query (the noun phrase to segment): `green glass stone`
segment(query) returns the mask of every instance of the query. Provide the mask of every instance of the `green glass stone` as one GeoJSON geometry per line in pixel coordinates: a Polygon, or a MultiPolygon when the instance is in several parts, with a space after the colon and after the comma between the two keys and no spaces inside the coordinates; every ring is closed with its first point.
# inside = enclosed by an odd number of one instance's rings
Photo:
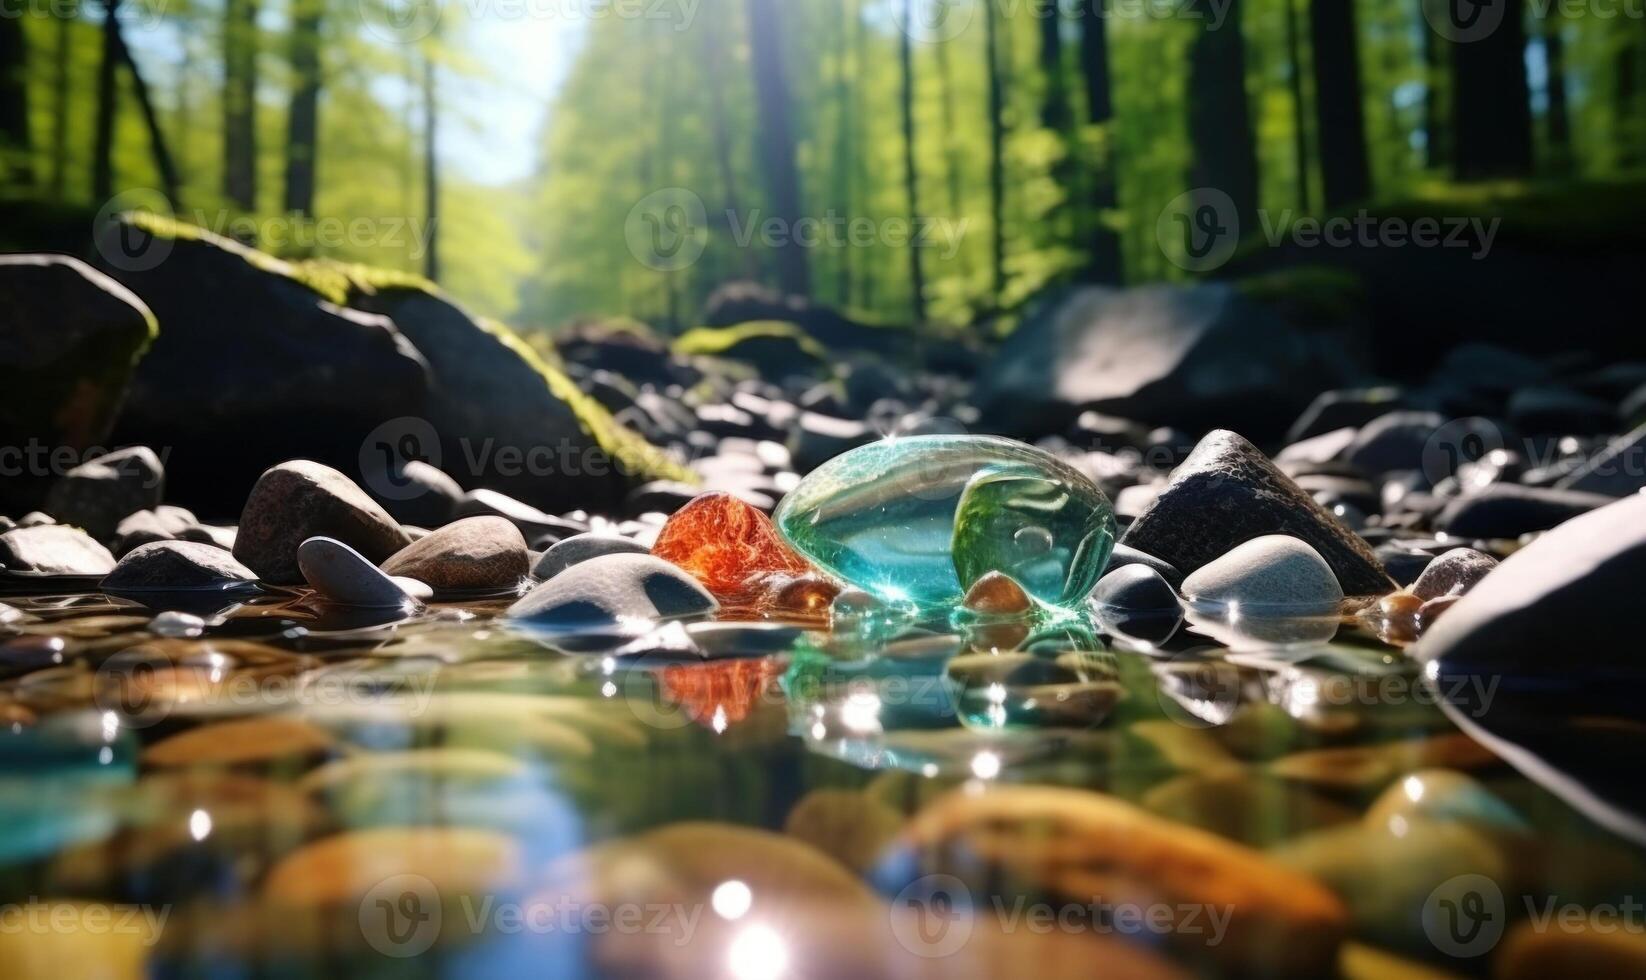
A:
{"type": "Polygon", "coordinates": [[[1095,585],[1110,556],[1117,533],[1112,507],[1098,486],[1049,453],[1015,441],[987,436],[920,436],[883,441],[851,451],[818,468],[787,496],[774,518],[782,534],[800,553],[845,581],[888,602],[913,602],[925,608],[957,604],[971,585],[991,570],[1008,573],[1039,601],[1064,607],[1080,603],[1095,585]]]}

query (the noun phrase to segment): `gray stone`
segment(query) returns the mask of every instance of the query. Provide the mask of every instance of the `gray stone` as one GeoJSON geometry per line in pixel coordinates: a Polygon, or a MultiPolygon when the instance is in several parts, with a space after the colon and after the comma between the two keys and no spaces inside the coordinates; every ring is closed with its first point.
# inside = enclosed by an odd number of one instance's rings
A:
{"type": "Polygon", "coordinates": [[[1328,562],[1344,590],[1353,595],[1385,594],[1394,588],[1368,544],[1295,484],[1250,443],[1233,432],[1219,430],[1208,434],[1185,462],[1173,472],[1169,482],[1148,509],[1132,523],[1121,542],[1165,561],[1188,575],[1245,542],[1266,535],[1283,534],[1302,539],[1328,562]]]}
{"type": "Polygon", "coordinates": [[[838,418],[809,411],[800,413],[797,425],[790,439],[789,447],[796,468],[801,472],[807,472],[848,451],[876,440],[878,436],[873,429],[861,421],[838,418]]]}
{"type": "Polygon", "coordinates": [[[1183,587],[1185,597],[1195,606],[1218,610],[1248,609],[1257,613],[1326,614],[1336,610],[1345,595],[1329,565],[1316,550],[1297,538],[1281,535],[1268,535],[1247,542],[1188,576],[1183,587]]]}
{"type": "Polygon", "coordinates": [[[382,473],[377,480],[367,480],[373,496],[389,514],[402,524],[437,528],[451,520],[464,491],[454,479],[438,468],[420,460],[412,460],[398,466],[393,473],[382,473]]]}
{"type": "Polygon", "coordinates": [[[398,523],[346,476],[334,469],[312,461],[296,460],[273,467],[259,478],[244,506],[234,547],[234,556],[259,574],[265,581],[291,585],[304,580],[296,557],[300,544],[313,537],[329,537],[348,544],[374,563],[383,561],[410,542],[398,523]]]}
{"type": "Polygon", "coordinates": [[[1091,595],[1090,601],[1098,606],[1135,614],[1174,613],[1180,609],[1176,591],[1158,572],[1145,564],[1128,564],[1109,572],[1101,579],[1091,595]]]}
{"type": "Polygon", "coordinates": [[[1520,389],[1509,400],[1507,414],[1510,422],[1529,434],[1570,435],[1590,435],[1613,432],[1617,426],[1617,417],[1613,403],[1590,396],[1563,385],[1544,385],[1520,389]]]}
{"type": "Polygon", "coordinates": [[[253,586],[257,575],[226,551],[210,545],[177,541],[161,541],[140,546],[124,556],[100,585],[104,592],[176,591],[240,588],[253,586]]]}
{"type": "Polygon", "coordinates": [[[24,515],[17,522],[17,527],[28,528],[56,525],[56,521],[51,515],[38,511],[33,511],[24,515]]]}
{"type": "Polygon", "coordinates": [[[1560,489],[1602,494],[1614,497],[1625,497],[1639,492],[1646,487],[1646,424],[1634,431],[1611,442],[1604,449],[1571,473],[1560,479],[1556,486],[1560,489]]]}
{"type": "Polygon", "coordinates": [[[526,543],[519,529],[506,519],[494,515],[464,519],[447,525],[414,542],[384,562],[382,569],[387,575],[408,577],[426,583],[437,591],[470,592],[514,590],[529,572],[526,543]]]}
{"type": "Polygon", "coordinates": [[[1466,594],[1500,564],[1494,557],[1473,549],[1458,548],[1441,555],[1429,564],[1411,587],[1411,592],[1425,601],[1445,596],[1466,594]]]}
{"type": "Polygon", "coordinates": [[[1526,487],[1510,484],[1495,484],[1446,505],[1434,522],[1436,529],[1464,539],[1513,539],[1523,534],[1550,529],[1583,514],[1614,502],[1615,498],[1576,491],[1526,487]]]}
{"type": "Polygon", "coordinates": [[[297,559],[305,580],[324,597],[340,604],[370,608],[398,608],[413,600],[406,588],[384,573],[356,550],[341,541],[325,537],[312,537],[302,542],[298,550],[297,559]]]}
{"type": "Polygon", "coordinates": [[[545,552],[532,569],[531,574],[540,581],[547,581],[576,564],[607,554],[648,554],[649,548],[627,538],[607,534],[585,533],[568,538],[553,545],[545,552]]]}
{"type": "Polygon", "coordinates": [[[1113,571],[1128,565],[1142,565],[1150,568],[1160,575],[1163,579],[1174,587],[1180,585],[1183,577],[1181,572],[1169,563],[1137,549],[1123,544],[1117,544],[1112,551],[1108,565],[1108,571],[1113,571]]]}
{"type": "Polygon", "coordinates": [[[47,497],[46,508],[59,522],[79,526],[99,540],[111,540],[121,519],[135,512],[158,506],[164,495],[164,472],[160,460],[149,447],[137,446],[102,455],[70,470],[53,485],[47,497]]]}
{"type": "Polygon", "coordinates": [[[18,528],[0,535],[0,566],[12,571],[25,571],[53,575],[105,575],[115,567],[115,559],[105,548],[79,529],[60,525],[41,525],[18,528]]]}
{"type": "Polygon", "coordinates": [[[1447,421],[1444,416],[1434,412],[1398,411],[1383,415],[1364,426],[1344,454],[1344,460],[1368,474],[1380,474],[1398,471],[1423,469],[1425,448],[1433,436],[1447,421]]]}
{"type": "Polygon", "coordinates": [[[718,603],[701,585],[676,566],[650,555],[615,554],[597,557],[581,563],[532,590],[508,610],[509,618],[552,628],[575,629],[707,614],[718,610],[718,603]]]}
{"type": "Polygon", "coordinates": [[[501,517],[513,523],[527,540],[537,541],[548,535],[560,539],[586,531],[587,527],[544,512],[524,502],[492,490],[484,489],[470,492],[463,497],[455,510],[454,517],[494,516],[501,517]]]}
{"type": "Polygon", "coordinates": [[[1381,416],[1404,407],[1404,391],[1395,387],[1376,387],[1370,388],[1322,392],[1293,424],[1286,437],[1288,442],[1295,443],[1306,441],[1318,436],[1346,429],[1355,430],[1381,416]]]}
{"type": "Polygon", "coordinates": [[[1359,431],[1351,427],[1326,432],[1292,443],[1282,450],[1274,459],[1279,463],[1323,465],[1340,459],[1355,441],[1359,431]]]}

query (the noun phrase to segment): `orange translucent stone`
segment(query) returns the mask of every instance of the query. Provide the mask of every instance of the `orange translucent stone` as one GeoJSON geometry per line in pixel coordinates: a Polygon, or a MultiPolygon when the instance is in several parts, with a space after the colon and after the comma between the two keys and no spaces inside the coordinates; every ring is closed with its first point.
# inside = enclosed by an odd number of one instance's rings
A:
{"type": "Polygon", "coordinates": [[[727,493],[712,492],[697,497],[671,517],[660,531],[651,553],[684,569],[714,595],[727,614],[812,619],[824,618],[840,587],[822,574],[783,540],[770,518],[755,507],[727,493]]]}
{"type": "Polygon", "coordinates": [[[701,665],[677,665],[664,668],[660,678],[664,696],[671,702],[678,705],[695,721],[720,731],[747,718],[782,672],[782,665],[770,660],[743,660],[701,665]]]}

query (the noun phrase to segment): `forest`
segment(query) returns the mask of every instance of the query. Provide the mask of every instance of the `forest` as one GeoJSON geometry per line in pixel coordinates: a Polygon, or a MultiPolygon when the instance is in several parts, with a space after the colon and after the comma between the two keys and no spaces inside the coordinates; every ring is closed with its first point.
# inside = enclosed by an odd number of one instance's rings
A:
{"type": "Polygon", "coordinates": [[[1211,272],[1177,253],[1168,215],[1182,195],[1211,187],[1248,240],[1306,215],[1351,214],[1367,201],[1454,200],[1471,189],[1626,177],[1646,154],[1646,22],[1625,2],[1357,0],[312,0],[0,0],[0,199],[75,215],[133,207],[162,210],[284,256],[325,256],[426,275],[478,311],[547,330],[580,318],[625,314],[678,332],[691,327],[710,292],[728,280],[753,279],[881,323],[983,324],[1007,316],[1048,287],[1070,282],[1136,283],[1211,272]],[[491,125],[487,93],[509,89],[516,65],[489,52],[480,26],[550,17],[572,32],[554,95],[541,106],[523,177],[492,183],[452,162],[451,144],[491,125]],[[645,243],[677,237],[667,262],[645,243]]]}

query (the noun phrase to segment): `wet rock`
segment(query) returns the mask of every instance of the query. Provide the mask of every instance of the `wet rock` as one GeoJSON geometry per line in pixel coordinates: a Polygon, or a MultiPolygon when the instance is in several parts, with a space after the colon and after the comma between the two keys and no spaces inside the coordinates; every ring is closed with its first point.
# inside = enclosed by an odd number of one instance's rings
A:
{"type": "Polygon", "coordinates": [[[157,636],[168,638],[187,638],[200,636],[206,628],[206,619],[190,613],[175,611],[167,611],[161,613],[151,620],[147,628],[149,632],[157,636]]]}
{"type": "Polygon", "coordinates": [[[1576,491],[1526,487],[1510,484],[1496,484],[1446,505],[1435,521],[1435,528],[1456,537],[1467,539],[1513,539],[1530,532],[1548,530],[1584,514],[1613,503],[1615,498],[1576,491]]]}
{"type": "Polygon", "coordinates": [[[80,526],[99,541],[111,538],[121,520],[134,512],[153,508],[161,504],[164,488],[164,472],[160,460],[150,448],[138,446],[106,454],[72,469],[53,485],[47,497],[46,509],[62,523],[80,526]]]}
{"type": "Polygon", "coordinates": [[[1299,416],[1287,433],[1286,438],[1289,443],[1298,443],[1328,434],[1356,430],[1379,417],[1403,407],[1404,392],[1395,386],[1322,392],[1299,416]]]}
{"type": "Polygon", "coordinates": [[[1110,609],[1136,615],[1153,615],[1176,614],[1180,608],[1176,591],[1157,571],[1145,564],[1130,564],[1109,572],[1101,579],[1091,595],[1091,603],[1103,609],[1110,609]]]}
{"type": "Polygon", "coordinates": [[[1348,594],[1380,594],[1389,591],[1391,583],[1369,546],[1276,468],[1261,452],[1236,433],[1220,430],[1207,435],[1185,463],[1173,472],[1170,482],[1153,503],[1127,530],[1121,542],[1164,560],[1190,574],[1251,539],[1276,533],[1298,538],[1319,552],[1348,594]]]}
{"type": "Polygon", "coordinates": [[[514,524],[528,541],[537,542],[551,536],[557,540],[586,532],[589,527],[544,512],[524,502],[492,490],[477,490],[466,494],[458,504],[454,514],[457,519],[480,516],[493,516],[503,518],[514,524]]]}
{"type": "Polygon", "coordinates": [[[139,546],[156,542],[176,540],[195,526],[194,514],[181,508],[163,506],[150,510],[141,510],[131,514],[121,520],[115,528],[113,550],[117,556],[123,556],[139,546]]]}
{"type": "Polygon", "coordinates": [[[382,570],[388,575],[416,579],[440,591],[504,591],[514,589],[529,573],[526,542],[515,525],[501,517],[474,517],[454,522],[409,545],[383,563],[382,570]]]}
{"type": "Polygon", "coordinates": [[[1445,553],[1430,563],[1411,587],[1411,593],[1424,601],[1450,595],[1461,595],[1469,591],[1498,566],[1498,561],[1491,556],[1470,548],[1459,548],[1445,553]]]}
{"type": "Polygon", "coordinates": [[[1419,626],[1421,630],[1427,630],[1437,620],[1461,600],[1462,595],[1448,595],[1435,598],[1424,603],[1420,609],[1418,615],[1419,626]]]}
{"type": "Polygon", "coordinates": [[[1366,473],[1374,474],[1421,469],[1424,463],[1424,450],[1433,436],[1447,421],[1443,415],[1431,412],[1398,411],[1382,415],[1362,428],[1344,455],[1346,461],[1366,473]]]}
{"type": "Polygon", "coordinates": [[[1125,418],[1195,430],[1219,423],[1270,433],[1282,432],[1314,392],[1298,385],[1301,377],[1322,388],[1344,383],[1355,374],[1342,345],[1321,334],[1301,332],[1268,309],[1245,298],[1236,287],[1220,284],[1192,286],[1158,285],[1127,289],[1090,287],[1069,291],[1043,303],[1011,334],[984,369],[973,396],[984,417],[1013,432],[1059,431],[1087,408],[1125,418]]]}
{"type": "Polygon", "coordinates": [[[814,412],[802,412],[797,425],[790,438],[789,447],[795,465],[800,472],[807,472],[848,451],[875,441],[878,437],[874,430],[863,422],[838,418],[814,412]]]}
{"type": "Polygon", "coordinates": [[[301,720],[276,716],[269,716],[205,724],[162,739],[143,750],[142,761],[145,766],[164,768],[192,766],[224,766],[273,763],[284,760],[307,761],[330,753],[335,747],[335,740],[324,731],[301,720]]]}
{"type": "Polygon", "coordinates": [[[910,854],[952,857],[952,873],[1023,882],[1027,887],[1078,902],[1129,902],[1141,893],[1174,907],[1210,905],[1229,913],[1227,934],[1214,941],[1209,933],[1171,929],[1168,938],[1235,971],[1287,976],[1319,976],[1329,972],[1346,931],[1347,915],[1338,898],[1312,878],[1286,870],[1255,851],[1207,833],[1160,818],[1111,797],[1085,791],[1056,788],[993,787],[985,792],[948,794],[915,815],[900,840],[910,854]]]}
{"type": "Polygon", "coordinates": [[[371,563],[383,561],[410,542],[408,536],[388,514],[343,474],[322,464],[298,459],[269,469],[258,480],[243,508],[233,555],[269,583],[294,584],[303,581],[297,554],[300,544],[313,537],[329,537],[355,548],[371,563]]]}
{"type": "Polygon", "coordinates": [[[1430,628],[1411,653],[1423,662],[1439,662],[1444,675],[1509,675],[1537,678],[1552,689],[1584,687],[1598,697],[1614,695],[1628,704],[1637,698],[1646,675],[1639,665],[1637,629],[1630,616],[1618,614],[1632,605],[1646,576],[1646,497],[1637,495],[1577,518],[1542,536],[1507,559],[1430,628]],[[1574,629],[1581,631],[1582,643],[1573,644],[1574,629]]]}
{"type": "Polygon", "coordinates": [[[650,555],[614,554],[597,557],[573,566],[533,590],[508,609],[509,618],[547,627],[569,629],[615,625],[628,621],[649,621],[705,614],[715,611],[719,604],[697,581],[676,566],[650,555]]]}
{"type": "Polygon", "coordinates": [[[1646,425],[1613,441],[1574,471],[1559,480],[1556,485],[1558,489],[1625,497],[1646,489],[1646,425]]]}
{"type": "Polygon", "coordinates": [[[573,536],[550,546],[530,571],[532,576],[540,581],[548,581],[569,567],[602,555],[615,554],[649,554],[650,548],[626,537],[591,532],[573,536]]]}
{"type": "Polygon", "coordinates": [[[1127,565],[1143,565],[1153,570],[1174,587],[1181,584],[1183,576],[1174,566],[1169,563],[1121,542],[1114,547],[1107,567],[1111,572],[1127,565]]]}
{"type": "Polygon", "coordinates": [[[105,548],[80,529],[56,525],[20,526],[0,535],[0,566],[11,571],[23,571],[51,575],[105,575],[115,568],[115,559],[105,548]]]}
{"type": "Polygon", "coordinates": [[[340,604],[365,608],[399,609],[411,600],[405,588],[354,549],[340,541],[325,537],[313,537],[303,542],[298,549],[298,563],[304,579],[323,596],[340,604]]]}
{"type": "Polygon", "coordinates": [[[140,546],[124,556],[100,585],[103,591],[115,593],[145,591],[192,590],[247,588],[255,584],[257,577],[253,571],[238,561],[228,552],[213,546],[189,542],[162,541],[140,546]]]}
{"type": "Polygon", "coordinates": [[[1592,435],[1616,431],[1617,417],[1613,403],[1587,395],[1562,385],[1544,385],[1519,389],[1509,400],[1507,412],[1510,423],[1529,434],[1574,435],[1592,435]]]}
{"type": "MultiPolygon", "coordinates": [[[[156,322],[148,307],[125,287],[68,255],[0,255],[0,310],[5,310],[5,342],[0,348],[0,423],[0,438],[7,446],[22,447],[33,444],[77,450],[103,444],[126,390],[133,366],[156,334],[156,322]]],[[[0,481],[0,509],[15,514],[37,505],[48,488],[46,477],[18,474],[0,481]]]]}
{"type": "Polygon", "coordinates": [[[1033,606],[1032,600],[1019,584],[1008,575],[997,571],[987,573],[977,580],[966,593],[962,604],[968,611],[984,616],[1015,616],[1028,612],[1033,606]]]}
{"type": "Polygon", "coordinates": [[[17,527],[27,528],[53,525],[57,523],[51,515],[37,511],[26,514],[18,520],[17,527]]]}
{"type": "Polygon", "coordinates": [[[385,511],[401,523],[422,527],[437,528],[451,520],[464,491],[454,479],[438,468],[422,460],[411,460],[384,470],[377,480],[367,480],[373,496],[385,511]]]}

